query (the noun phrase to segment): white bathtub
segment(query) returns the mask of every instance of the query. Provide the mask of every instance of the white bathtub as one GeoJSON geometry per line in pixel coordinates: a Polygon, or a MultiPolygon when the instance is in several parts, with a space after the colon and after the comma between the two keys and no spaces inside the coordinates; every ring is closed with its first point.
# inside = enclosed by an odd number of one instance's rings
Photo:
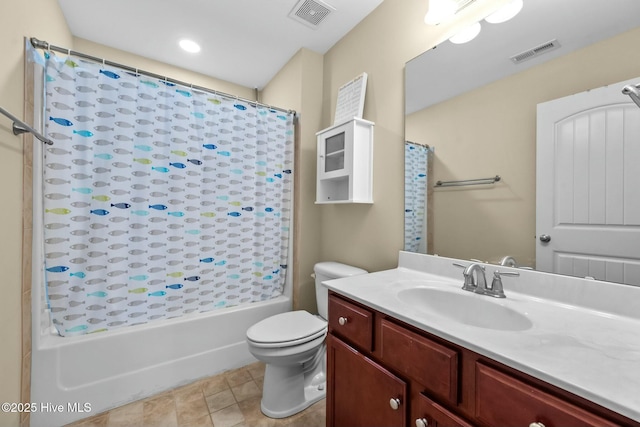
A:
{"type": "Polygon", "coordinates": [[[31,401],[36,404],[37,411],[31,414],[31,425],[48,427],[62,425],[183,384],[230,369],[246,365],[256,360],[248,351],[244,333],[252,324],[269,316],[291,310],[291,300],[282,296],[272,300],[140,325],[107,332],[76,337],[61,337],[33,330],[31,401]],[[86,403],[90,405],[90,412],[84,411],[86,403]]]}

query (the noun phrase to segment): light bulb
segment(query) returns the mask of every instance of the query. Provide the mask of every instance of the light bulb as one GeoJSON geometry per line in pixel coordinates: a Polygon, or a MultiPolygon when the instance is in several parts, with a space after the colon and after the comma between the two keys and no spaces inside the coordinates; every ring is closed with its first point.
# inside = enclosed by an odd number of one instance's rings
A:
{"type": "Polygon", "coordinates": [[[461,44],[466,43],[474,39],[478,35],[481,30],[481,26],[479,22],[477,22],[469,26],[459,32],[455,35],[449,39],[452,43],[457,44],[461,44]]]}
{"type": "Polygon", "coordinates": [[[456,5],[454,1],[450,0],[429,0],[429,8],[425,16],[424,20],[426,24],[431,25],[436,25],[452,17],[456,12],[456,5]]]}
{"type": "Polygon", "coordinates": [[[520,12],[523,7],[523,0],[513,0],[508,3],[495,12],[485,18],[486,21],[493,24],[505,22],[513,18],[520,12]]]}

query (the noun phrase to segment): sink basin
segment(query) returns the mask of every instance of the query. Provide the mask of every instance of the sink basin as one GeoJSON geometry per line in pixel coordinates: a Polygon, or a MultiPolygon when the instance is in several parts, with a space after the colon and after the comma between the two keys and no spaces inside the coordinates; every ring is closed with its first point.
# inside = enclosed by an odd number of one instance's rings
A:
{"type": "Polygon", "coordinates": [[[399,291],[397,296],[400,301],[416,309],[437,314],[443,317],[468,325],[483,328],[510,331],[517,331],[526,330],[532,327],[532,323],[528,317],[506,306],[490,297],[475,294],[461,290],[457,291],[428,287],[417,287],[399,291]]]}

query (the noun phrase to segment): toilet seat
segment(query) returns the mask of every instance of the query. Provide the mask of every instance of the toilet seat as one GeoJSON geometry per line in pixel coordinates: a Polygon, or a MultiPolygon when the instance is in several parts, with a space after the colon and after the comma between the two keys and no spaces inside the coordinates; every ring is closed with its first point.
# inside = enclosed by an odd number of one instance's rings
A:
{"type": "Polygon", "coordinates": [[[267,348],[280,347],[280,348],[294,346],[305,343],[326,335],[327,331],[327,323],[323,320],[303,310],[298,310],[279,314],[272,316],[257,323],[247,330],[247,337],[250,342],[257,347],[267,348]]]}

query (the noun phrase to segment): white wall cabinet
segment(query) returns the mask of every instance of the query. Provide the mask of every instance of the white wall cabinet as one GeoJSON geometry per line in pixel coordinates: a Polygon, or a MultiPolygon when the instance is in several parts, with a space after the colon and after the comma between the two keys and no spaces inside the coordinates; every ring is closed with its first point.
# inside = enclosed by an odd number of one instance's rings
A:
{"type": "Polygon", "coordinates": [[[373,131],[374,123],[363,119],[355,118],[346,122],[323,130],[317,133],[317,187],[316,204],[339,203],[373,203],[372,191],[373,175],[373,131]]]}

